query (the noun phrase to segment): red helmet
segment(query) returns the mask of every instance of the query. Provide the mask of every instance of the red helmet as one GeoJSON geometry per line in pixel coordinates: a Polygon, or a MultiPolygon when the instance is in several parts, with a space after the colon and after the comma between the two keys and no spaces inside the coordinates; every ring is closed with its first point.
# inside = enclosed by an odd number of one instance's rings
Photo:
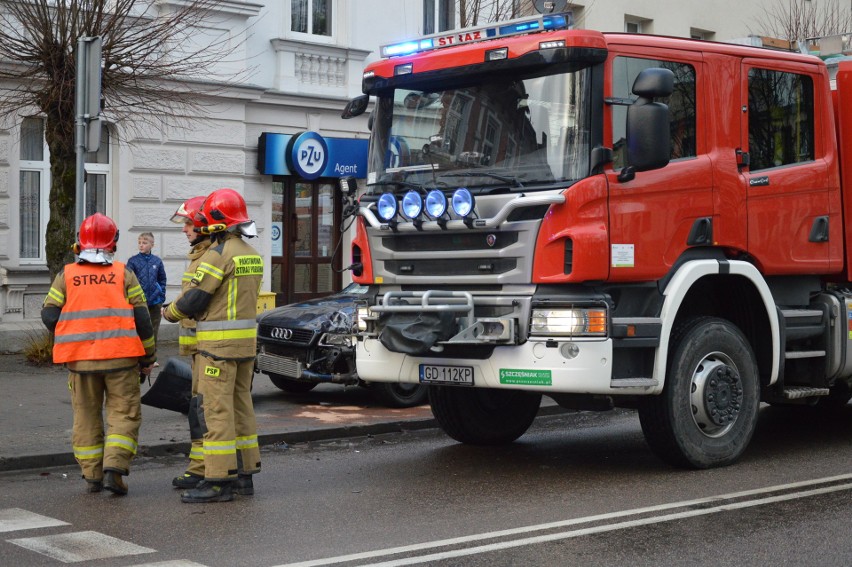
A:
{"type": "Polygon", "coordinates": [[[205,196],[196,196],[188,199],[180,205],[171,218],[171,222],[178,224],[184,224],[187,222],[194,222],[195,216],[200,210],[205,200],[205,196]]]}
{"type": "Polygon", "coordinates": [[[119,232],[116,225],[112,219],[100,213],[95,213],[82,221],[78,234],[78,244],[80,250],[88,250],[99,249],[114,253],[119,236],[119,232]]]}
{"type": "Polygon", "coordinates": [[[214,191],[206,198],[200,212],[195,217],[195,226],[201,226],[201,231],[205,233],[219,232],[241,224],[251,222],[247,214],[245,199],[233,189],[222,188],[214,191]]]}

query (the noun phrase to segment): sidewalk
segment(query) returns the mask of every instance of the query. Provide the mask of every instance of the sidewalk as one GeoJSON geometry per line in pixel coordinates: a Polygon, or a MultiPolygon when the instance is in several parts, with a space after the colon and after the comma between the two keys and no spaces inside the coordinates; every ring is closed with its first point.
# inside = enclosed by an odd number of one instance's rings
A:
{"type": "MultiPolygon", "coordinates": [[[[364,387],[323,384],[306,394],[287,394],[275,387],[265,375],[256,373],[253,394],[260,445],[265,446],[283,442],[290,444],[308,441],[434,427],[435,423],[428,405],[409,409],[393,409],[379,406],[364,387]]],[[[23,355],[0,355],[0,387],[3,391],[0,401],[0,471],[74,464],[70,441],[72,422],[72,412],[67,384],[67,372],[62,366],[38,367],[29,365],[23,355]]],[[[140,456],[184,455],[189,449],[187,417],[182,414],[142,405],[143,417],[139,440],[140,456]]],[[[162,368],[170,357],[177,356],[177,342],[160,344],[158,356],[162,368]]],[[[142,387],[143,395],[149,386],[146,382],[142,387]]],[[[155,368],[152,381],[159,370],[155,368]]]]}

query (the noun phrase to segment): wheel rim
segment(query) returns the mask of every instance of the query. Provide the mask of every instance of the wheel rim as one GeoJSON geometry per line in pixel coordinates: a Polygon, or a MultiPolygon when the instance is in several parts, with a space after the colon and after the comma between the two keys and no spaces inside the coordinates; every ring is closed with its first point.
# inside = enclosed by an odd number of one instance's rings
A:
{"type": "Polygon", "coordinates": [[[692,375],[690,400],[693,419],[699,430],[708,437],[714,438],[723,436],[733,428],[741,409],[743,397],[743,387],[741,378],[736,366],[728,356],[719,352],[714,352],[707,355],[700,361],[692,375]]]}

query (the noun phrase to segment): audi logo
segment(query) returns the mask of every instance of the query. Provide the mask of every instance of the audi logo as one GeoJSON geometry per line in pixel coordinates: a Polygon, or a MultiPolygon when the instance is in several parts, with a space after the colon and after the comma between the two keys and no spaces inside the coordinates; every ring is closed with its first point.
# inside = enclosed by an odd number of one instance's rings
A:
{"type": "Polygon", "coordinates": [[[272,338],[287,340],[292,339],[293,332],[291,329],[285,328],[276,327],[271,329],[270,334],[272,338]]]}

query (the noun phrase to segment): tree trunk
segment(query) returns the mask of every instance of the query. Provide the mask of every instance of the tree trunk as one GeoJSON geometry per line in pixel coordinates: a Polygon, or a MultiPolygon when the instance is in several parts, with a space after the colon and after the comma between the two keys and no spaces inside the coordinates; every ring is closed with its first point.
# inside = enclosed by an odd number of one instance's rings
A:
{"type": "Polygon", "coordinates": [[[72,262],[74,258],[71,248],[76,240],[76,157],[74,144],[73,123],[67,125],[67,116],[74,116],[73,111],[66,114],[65,120],[58,121],[54,113],[48,112],[45,135],[50,153],[50,164],[51,180],[49,196],[50,212],[45,243],[46,260],[50,273],[51,281],[67,263],[72,262]],[[70,137],[66,131],[69,127],[72,131],[70,137]]]}

